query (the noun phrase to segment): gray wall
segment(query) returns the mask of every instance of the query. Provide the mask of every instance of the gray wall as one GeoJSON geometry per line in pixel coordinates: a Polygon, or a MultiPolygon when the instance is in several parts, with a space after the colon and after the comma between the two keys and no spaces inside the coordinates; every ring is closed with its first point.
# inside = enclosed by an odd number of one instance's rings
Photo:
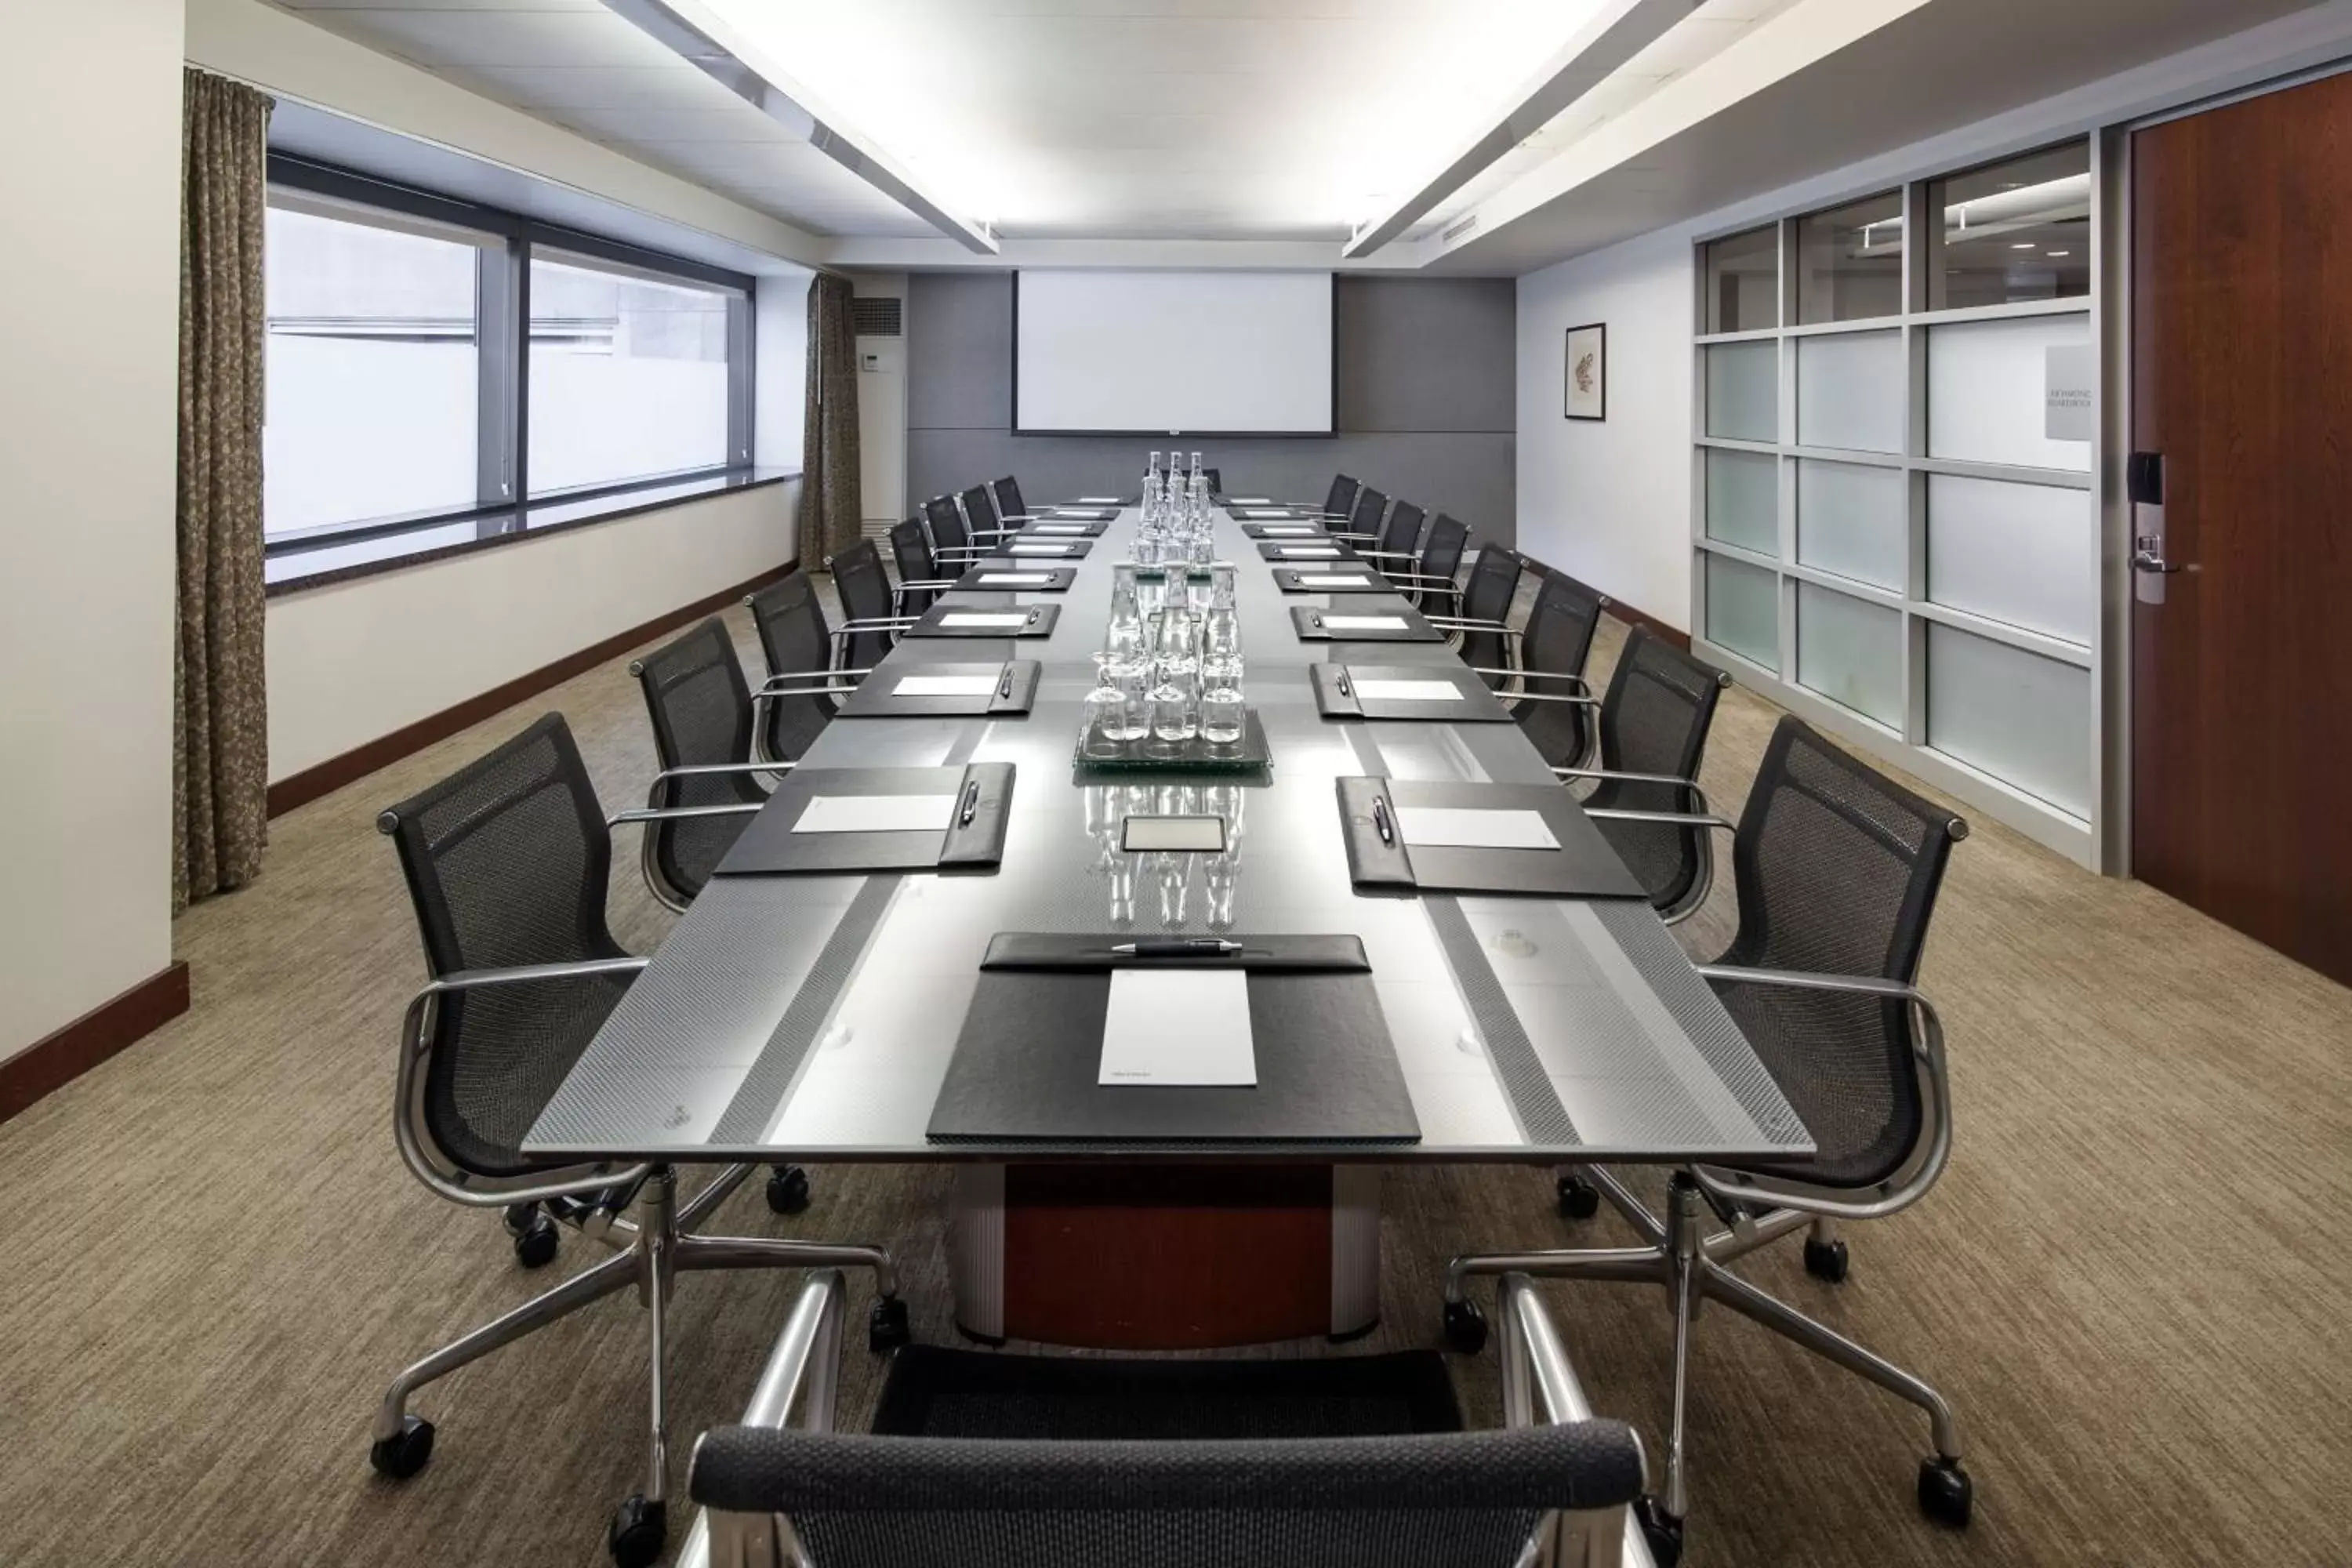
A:
{"type": "MultiPolygon", "coordinates": [[[[1320,500],[1336,470],[1469,524],[1479,539],[1512,543],[1516,519],[1516,283],[1509,279],[1341,278],[1336,279],[1338,398],[1335,437],[1200,441],[1205,461],[1218,467],[1229,492],[1320,500]]],[[[1012,283],[1009,273],[913,275],[907,309],[908,497],[918,500],[1013,473],[1032,502],[1132,489],[1151,444],[1147,437],[1014,436],[1011,431],[1012,283]]]]}

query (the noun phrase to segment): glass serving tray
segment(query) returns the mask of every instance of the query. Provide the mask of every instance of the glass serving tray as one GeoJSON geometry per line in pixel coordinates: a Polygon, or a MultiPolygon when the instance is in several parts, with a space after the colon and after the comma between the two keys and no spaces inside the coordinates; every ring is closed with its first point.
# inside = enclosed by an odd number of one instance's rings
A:
{"type": "Polygon", "coordinates": [[[1126,742],[1109,742],[1082,734],[1073,757],[1079,773],[1159,773],[1192,775],[1257,773],[1271,770],[1271,748],[1255,708],[1245,709],[1242,734],[1236,742],[1216,745],[1198,738],[1175,743],[1150,738],[1126,742]]]}

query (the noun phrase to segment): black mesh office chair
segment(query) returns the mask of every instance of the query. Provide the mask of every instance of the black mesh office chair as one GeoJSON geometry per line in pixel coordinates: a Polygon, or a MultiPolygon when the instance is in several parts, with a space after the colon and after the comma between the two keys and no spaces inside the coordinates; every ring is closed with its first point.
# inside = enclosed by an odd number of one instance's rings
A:
{"type": "Polygon", "coordinates": [[[1442,512],[1429,525],[1418,550],[1418,558],[1410,571],[1385,569],[1382,574],[1409,596],[1417,607],[1446,614],[1461,613],[1461,588],[1457,576],[1467,537],[1467,526],[1442,512]]]}
{"type": "Polygon", "coordinates": [[[845,620],[831,632],[836,652],[833,662],[844,669],[870,670],[886,658],[898,633],[919,617],[905,615],[898,607],[898,592],[890,584],[877,551],[870,540],[859,540],[834,556],[828,563],[845,620]]]}
{"type": "Polygon", "coordinates": [[[699,893],[711,874],[788,763],[763,763],[751,758],[755,720],[752,699],[726,624],[715,616],[629,666],[645,696],[660,765],[647,801],[649,808],[740,806],[742,814],[663,818],[645,826],[643,856],[646,883],[658,900],[680,911],[699,893]]]}
{"type": "MultiPolygon", "coordinates": [[[[1457,637],[1456,649],[1465,664],[1483,671],[1504,670],[1515,673],[1519,664],[1518,645],[1521,634],[1507,622],[1524,565],[1522,558],[1505,547],[1490,544],[1482,548],[1462,596],[1462,614],[1457,617],[1429,616],[1432,625],[1457,637]]],[[[1511,676],[1488,673],[1481,676],[1490,687],[1502,688],[1511,676]]]]}
{"type": "Polygon", "coordinates": [[[924,502],[921,515],[929,531],[934,556],[943,564],[959,570],[987,552],[973,542],[953,496],[940,494],[924,502]]]}
{"type": "MultiPolygon", "coordinates": [[[[611,840],[581,758],[561,715],[550,714],[476,762],[379,816],[379,828],[393,838],[417,916],[431,979],[404,1012],[395,1089],[395,1142],[409,1169],[436,1194],[462,1205],[528,1212],[532,1229],[546,1218],[533,1205],[561,1205],[568,1220],[621,1250],[400,1373],[375,1415],[370,1459],[378,1473],[398,1480],[416,1475],[431,1458],[435,1428],[405,1409],[416,1390],[607,1295],[634,1287],[652,1317],[653,1399],[647,1484],[615,1510],[607,1542],[622,1568],[645,1568],[663,1549],[667,1488],[660,1359],[675,1272],[713,1268],[872,1267],[880,1294],[870,1334],[879,1350],[905,1342],[906,1321],[888,1254],[875,1248],[692,1234],[751,1170],[730,1165],[688,1202],[677,1203],[674,1172],[663,1165],[540,1161],[521,1152],[522,1142],[646,960],[629,955],[612,938],[604,913],[611,840]]],[[[656,812],[622,812],[614,822],[652,820],[656,812]]]]}
{"type": "Polygon", "coordinates": [[[900,577],[897,588],[897,607],[907,616],[920,616],[958,578],[944,574],[936,561],[922,521],[910,518],[892,526],[889,536],[893,555],[900,577]]]}
{"type": "Polygon", "coordinates": [[[1520,636],[1518,667],[1483,667],[1475,672],[1490,678],[1501,677],[1517,688],[1507,694],[1522,731],[1554,771],[1584,763],[1592,747],[1596,706],[1584,674],[1598,622],[1607,600],[1555,574],[1547,574],[1520,636]]]}
{"type": "Polygon", "coordinates": [[[1017,479],[1009,476],[995,480],[991,484],[1000,526],[1028,522],[1035,520],[1024,501],[1017,479]]]}
{"type": "Polygon", "coordinates": [[[1376,545],[1391,499],[1382,492],[1367,485],[1359,487],[1350,516],[1344,524],[1326,521],[1326,529],[1332,536],[1361,545],[1376,545]]]}
{"type": "Polygon", "coordinates": [[[1386,522],[1369,549],[1360,542],[1354,552],[1395,581],[1411,578],[1420,571],[1420,541],[1425,519],[1424,510],[1408,501],[1397,500],[1391,506],[1386,522]]]}
{"type": "Polygon", "coordinates": [[[1212,497],[1221,496],[1223,492],[1220,468],[1204,466],[1202,471],[1205,477],[1209,491],[1212,497]]]}
{"type": "MultiPolygon", "coordinates": [[[[1320,510],[1323,518],[1330,521],[1343,521],[1350,517],[1360,481],[1343,474],[1336,474],[1320,510]]],[[[1302,507],[1311,503],[1293,503],[1302,507]]]]}
{"type": "Polygon", "coordinates": [[[852,688],[864,669],[833,668],[835,648],[821,602],[807,574],[795,571],[778,582],[746,597],[771,672],[752,701],[761,717],[756,732],[762,742],[759,761],[798,761],[836,712],[836,689],[852,688]]]}
{"type": "Polygon", "coordinates": [[[1720,696],[1731,679],[1637,626],[1629,632],[1597,716],[1599,767],[1554,767],[1562,779],[1597,781],[1583,801],[1588,815],[1643,886],[1654,906],[1670,925],[1688,918],[1707,899],[1713,878],[1710,807],[1696,781],[1720,696]]]}
{"type": "Polygon", "coordinates": [[[1948,1159],[1951,1138],[1949,1082],[1940,1019],[1915,980],[1950,848],[1967,836],[1966,821],[1896,784],[1834,746],[1797,718],[1784,717],[1775,731],[1733,837],[1733,863],[1740,915],[1737,935],[1717,963],[1697,966],[1814,1139],[1814,1157],[1685,1169],[1672,1177],[1664,1217],[1654,1214],[1604,1170],[1590,1170],[1591,1180],[1646,1241],[1644,1247],[1457,1258],[1448,1268],[1445,1317],[1449,1340],[1469,1351],[1485,1340],[1484,1317],[1463,1291],[1468,1276],[1490,1273],[1664,1284],[1674,1304],[1675,1391],[1664,1496],[1646,1503],[1654,1539],[1678,1544],[1685,1507],[1681,1409],[1693,1311],[1701,1297],[1717,1301],[1926,1410],[1935,1450],[1919,1469],[1917,1500],[1929,1518],[1961,1527],[1972,1514],[1972,1483],[1961,1465],[1956,1419],[1936,1389],[1730,1273],[1730,1261],[1803,1228],[1807,1268],[1823,1279],[1843,1279],[1848,1259],[1835,1223],[1885,1217],[1910,1205],[1932,1188],[1948,1159]]]}
{"type": "Polygon", "coordinates": [[[971,537],[992,546],[1017,533],[1028,520],[1024,518],[1008,527],[993,501],[989,485],[976,485],[961,493],[959,500],[971,537]]]}
{"type": "Polygon", "coordinates": [[[688,1489],[705,1511],[713,1568],[806,1563],[824,1568],[1031,1568],[1041,1563],[1139,1568],[1652,1568],[1628,1507],[1643,1485],[1638,1437],[1622,1423],[1591,1418],[1550,1321],[1524,1279],[1501,1287],[1507,1339],[1504,1429],[1465,1430],[1442,1366],[1425,1353],[1268,1363],[1070,1360],[913,1347],[893,1359],[870,1435],[834,1432],[840,1279],[827,1272],[811,1280],[789,1317],[742,1424],[708,1432],[695,1447],[688,1489]]]}

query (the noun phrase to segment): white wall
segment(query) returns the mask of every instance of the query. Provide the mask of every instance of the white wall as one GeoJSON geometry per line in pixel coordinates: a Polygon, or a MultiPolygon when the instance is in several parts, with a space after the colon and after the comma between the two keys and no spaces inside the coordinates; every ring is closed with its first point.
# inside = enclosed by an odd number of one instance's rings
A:
{"type": "Polygon", "coordinates": [[[109,0],[104,4],[13,6],[0,81],[0,203],[11,237],[0,250],[0,1058],[7,1057],[164,969],[171,961],[169,914],[182,0],[109,0]],[[58,146],[59,127],[72,126],[69,150],[58,146]]]}
{"type": "Polygon", "coordinates": [[[790,559],[798,480],[682,503],[639,515],[277,597],[268,606],[267,657],[270,772],[274,783],[681,606],[745,581],[790,559]]]}
{"type": "Polygon", "coordinates": [[[1688,630],[1690,558],[1693,253],[1685,230],[1654,234],[1518,279],[1517,549],[1671,625],[1688,630]],[[1565,332],[1594,321],[1607,324],[1607,419],[1599,423],[1564,418],[1565,332]]]}

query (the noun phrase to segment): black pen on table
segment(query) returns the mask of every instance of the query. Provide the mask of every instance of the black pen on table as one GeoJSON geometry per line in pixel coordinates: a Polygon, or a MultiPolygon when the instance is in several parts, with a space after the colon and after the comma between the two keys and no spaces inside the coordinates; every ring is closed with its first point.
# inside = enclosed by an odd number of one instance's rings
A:
{"type": "Polygon", "coordinates": [[[1012,693],[1013,679],[1013,666],[1009,662],[1004,668],[997,693],[999,700],[1009,700],[1012,693]]]}
{"type": "Polygon", "coordinates": [[[1244,951],[1244,943],[1215,937],[1148,940],[1115,945],[1109,950],[1115,954],[1142,957],[1173,957],[1229,954],[1244,951]]]}
{"type": "Polygon", "coordinates": [[[1344,698],[1352,697],[1351,689],[1346,668],[1341,666],[1336,678],[1338,693],[1344,698]]]}
{"type": "Polygon", "coordinates": [[[1384,845],[1393,845],[1394,837],[1385,797],[1376,795],[1372,805],[1372,814],[1374,824],[1384,845]]]}

